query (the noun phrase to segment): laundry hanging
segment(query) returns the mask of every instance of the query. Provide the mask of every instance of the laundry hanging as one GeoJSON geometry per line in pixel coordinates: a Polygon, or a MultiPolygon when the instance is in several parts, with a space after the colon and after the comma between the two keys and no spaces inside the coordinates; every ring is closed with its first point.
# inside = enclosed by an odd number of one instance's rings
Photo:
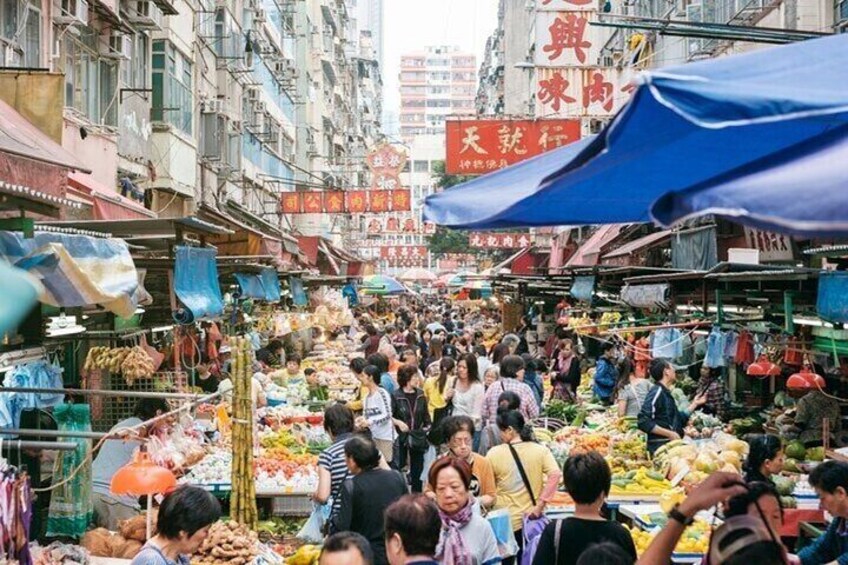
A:
{"type": "MultiPolygon", "coordinates": [[[[55,365],[46,361],[41,360],[16,366],[6,374],[3,383],[3,387],[63,389],[62,369],[55,365]]],[[[23,410],[34,408],[47,408],[57,406],[63,402],[64,394],[60,393],[23,393],[17,392],[0,395],[0,428],[20,428],[20,416],[23,410]]]]}
{"type": "MultiPolygon", "coordinates": [[[[51,537],[65,536],[78,539],[86,532],[94,517],[91,487],[92,483],[91,462],[90,455],[92,448],[90,439],[62,436],[58,440],[76,443],[77,448],[71,451],[63,451],[57,458],[54,465],[53,479],[55,483],[71,478],[52,491],[50,502],[46,536],[51,537]],[[72,472],[81,464],[82,468],[71,477],[72,472]]],[[[63,404],[54,408],[54,415],[60,432],[91,431],[90,411],[88,404],[63,404]]]]}

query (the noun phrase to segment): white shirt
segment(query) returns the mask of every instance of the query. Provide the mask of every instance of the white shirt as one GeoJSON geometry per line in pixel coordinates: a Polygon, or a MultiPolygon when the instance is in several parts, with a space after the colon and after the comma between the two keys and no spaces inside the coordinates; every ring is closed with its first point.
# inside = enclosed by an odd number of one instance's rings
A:
{"type": "Polygon", "coordinates": [[[479,431],[482,429],[482,411],[485,394],[485,389],[482,383],[478,382],[473,382],[466,392],[462,392],[457,388],[454,389],[454,395],[452,400],[453,406],[453,411],[452,415],[456,416],[461,415],[468,416],[474,421],[475,429],[479,431]]]}

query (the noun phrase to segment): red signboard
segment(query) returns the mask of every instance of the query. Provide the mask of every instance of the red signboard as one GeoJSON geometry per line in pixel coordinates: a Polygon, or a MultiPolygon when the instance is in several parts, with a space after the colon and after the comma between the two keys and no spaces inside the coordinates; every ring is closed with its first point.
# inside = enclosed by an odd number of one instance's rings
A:
{"type": "Polygon", "coordinates": [[[380,258],[386,261],[389,265],[396,266],[423,266],[427,260],[427,246],[417,246],[399,245],[397,246],[382,246],[380,249],[380,258]]]}
{"type": "Polygon", "coordinates": [[[566,120],[450,120],[446,122],[446,174],[461,174],[468,175],[488,173],[540,154],[548,150],[572,143],[580,138],[581,132],[580,120],[566,120]]]}
{"type": "Polygon", "coordinates": [[[355,213],[365,213],[403,212],[411,210],[411,197],[409,189],[397,189],[395,190],[362,190],[346,192],[340,191],[314,191],[285,193],[281,195],[281,210],[286,214],[355,213]]]}
{"type": "Polygon", "coordinates": [[[477,233],[473,232],[469,234],[469,246],[475,248],[506,249],[518,249],[528,247],[533,243],[530,234],[518,233],[477,233]]]}
{"type": "Polygon", "coordinates": [[[356,191],[351,191],[346,193],[347,200],[346,198],[347,211],[351,213],[364,213],[367,209],[367,192],[363,190],[358,190],[356,191]]]}

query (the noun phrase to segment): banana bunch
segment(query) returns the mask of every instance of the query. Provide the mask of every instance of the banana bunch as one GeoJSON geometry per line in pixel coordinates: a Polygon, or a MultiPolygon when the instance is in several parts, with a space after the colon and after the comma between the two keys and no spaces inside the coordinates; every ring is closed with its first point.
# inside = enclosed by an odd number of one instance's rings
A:
{"type": "Polygon", "coordinates": [[[671,488],[671,484],[661,473],[641,466],[638,470],[632,470],[622,475],[617,475],[613,476],[611,494],[654,494],[659,495],[671,488]]]}
{"type": "Polygon", "coordinates": [[[131,351],[131,348],[125,347],[118,348],[102,347],[93,347],[89,349],[83,369],[84,371],[95,370],[108,370],[113,373],[117,373],[121,371],[121,366],[125,359],[131,351]]]}
{"type": "Polygon", "coordinates": [[[545,428],[539,427],[534,427],[533,429],[534,435],[537,441],[541,443],[546,444],[554,442],[554,438],[553,433],[549,430],[545,428]]]}
{"type": "Polygon", "coordinates": [[[317,562],[321,552],[320,547],[313,545],[304,545],[299,548],[295,554],[286,559],[286,565],[312,565],[317,562]]]}

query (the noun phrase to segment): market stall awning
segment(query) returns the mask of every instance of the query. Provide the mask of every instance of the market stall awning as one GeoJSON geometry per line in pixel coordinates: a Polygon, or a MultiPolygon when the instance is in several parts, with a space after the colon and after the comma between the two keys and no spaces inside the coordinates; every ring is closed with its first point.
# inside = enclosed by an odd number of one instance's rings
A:
{"type": "Polygon", "coordinates": [[[620,246],[603,255],[602,259],[609,259],[633,254],[661,244],[670,239],[671,235],[671,230],[662,230],[642,237],[620,246]]]}
{"type": "Polygon", "coordinates": [[[76,157],[40,130],[4,101],[0,100],[0,153],[7,153],[72,170],[91,172],[76,157]]]}
{"type": "MultiPolygon", "coordinates": [[[[562,149],[558,168],[546,158],[550,153],[433,196],[426,200],[425,219],[453,227],[524,226],[649,222],[653,204],[665,195],[718,186],[731,187],[750,176],[752,169],[762,175],[772,167],[812,157],[802,155],[806,148],[818,156],[829,135],[834,144],[844,137],[848,116],[848,36],[839,35],[643,73],[629,103],[598,136],[562,149]],[[503,190],[505,178],[526,175],[519,190],[503,190]],[[487,204],[487,200],[499,200],[502,205],[487,204]],[[576,146],[576,155],[566,151],[576,146]]],[[[836,176],[848,172],[847,161],[838,159],[819,175],[792,183],[796,191],[815,194],[836,176]]],[[[756,220],[758,211],[752,208],[741,214],[735,202],[727,201],[720,207],[744,223],[756,220]]],[[[848,215],[846,205],[826,218],[848,215]]],[[[774,227],[789,230],[791,218],[774,227]]],[[[676,214],[669,214],[667,222],[676,219],[676,214]]]]}
{"type": "Polygon", "coordinates": [[[491,268],[491,273],[496,274],[500,273],[500,271],[504,269],[511,268],[512,264],[517,260],[525,255],[530,252],[531,248],[527,247],[521,249],[509,257],[505,260],[491,268]]]}
{"type": "Polygon", "coordinates": [[[126,220],[155,218],[156,214],[135,201],[122,195],[98,182],[89,174],[78,172],[71,172],[68,176],[69,191],[74,191],[84,198],[88,199],[93,207],[95,220],[126,220]]]}
{"type": "Polygon", "coordinates": [[[565,267],[586,266],[593,266],[598,264],[603,248],[620,235],[621,231],[625,226],[625,224],[612,224],[608,225],[600,226],[577,250],[573,256],[566,262],[565,267]]]}
{"type": "Polygon", "coordinates": [[[101,239],[84,236],[41,232],[28,239],[18,232],[0,232],[0,258],[38,278],[43,286],[39,299],[44,303],[59,307],[74,307],[99,305],[122,317],[131,317],[137,306],[138,274],[125,242],[115,239],[101,239]]]}

